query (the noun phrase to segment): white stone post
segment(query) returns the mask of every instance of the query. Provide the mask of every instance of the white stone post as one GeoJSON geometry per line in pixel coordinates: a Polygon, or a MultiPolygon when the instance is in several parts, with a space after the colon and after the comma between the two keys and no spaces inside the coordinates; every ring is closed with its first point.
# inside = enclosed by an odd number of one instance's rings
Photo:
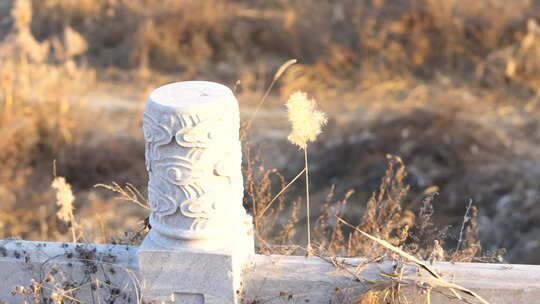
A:
{"type": "Polygon", "coordinates": [[[151,212],[149,220],[152,228],[138,251],[139,264],[142,280],[142,291],[144,300],[160,303],[237,303],[241,287],[240,277],[243,266],[254,252],[252,224],[242,205],[243,187],[241,168],[241,145],[239,139],[239,111],[236,99],[230,89],[220,84],[202,81],[188,81],[164,85],[151,93],[145,107],[143,119],[146,164],[149,177],[148,193],[151,212]]]}

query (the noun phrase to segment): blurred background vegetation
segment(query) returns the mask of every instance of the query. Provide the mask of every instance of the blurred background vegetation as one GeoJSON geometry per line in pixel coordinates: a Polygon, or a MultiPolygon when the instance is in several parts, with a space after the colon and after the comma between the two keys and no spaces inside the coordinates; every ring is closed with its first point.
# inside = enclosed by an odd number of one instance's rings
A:
{"type": "MultiPolygon", "coordinates": [[[[283,104],[289,94],[300,89],[314,97],[331,120],[320,138],[311,149],[313,219],[323,214],[330,226],[338,224],[327,218],[338,213],[353,224],[365,224],[369,202],[385,204],[384,199],[368,200],[380,186],[387,167],[387,154],[399,156],[408,168],[398,181],[411,187],[399,199],[400,220],[381,220],[377,226],[392,225],[401,229],[406,221],[420,222],[426,197],[433,197],[433,222],[444,235],[444,248],[455,248],[469,200],[478,208],[473,225],[468,221],[468,228],[476,234],[484,251],[500,252],[500,260],[523,263],[540,263],[540,4],[532,0],[364,0],[204,0],[2,0],[0,10],[0,237],[51,240],[71,240],[70,225],[78,225],[78,241],[109,242],[136,241],[147,211],[132,204],[116,201],[114,192],[93,186],[99,183],[130,183],[146,197],[146,177],[141,126],[142,107],[150,90],[165,82],[198,79],[217,81],[236,88],[244,121],[249,118],[276,71],[287,59],[296,58],[300,62],[288,69],[255,119],[246,142],[248,182],[260,191],[247,187],[246,208],[253,209],[255,199],[266,201],[280,190],[280,173],[287,182],[303,169],[303,158],[286,139],[289,129],[283,104]],[[55,192],[50,186],[55,175],[64,176],[75,194],[75,223],[63,223],[56,216],[55,192]],[[337,203],[325,200],[332,188],[337,203]],[[349,203],[339,203],[344,194],[349,203]]],[[[293,202],[302,196],[302,181],[288,192],[280,208],[292,213],[298,227],[303,227],[302,211],[295,218],[293,202]]],[[[289,229],[286,218],[267,225],[289,229]]],[[[299,242],[282,234],[280,241],[299,242]]]]}

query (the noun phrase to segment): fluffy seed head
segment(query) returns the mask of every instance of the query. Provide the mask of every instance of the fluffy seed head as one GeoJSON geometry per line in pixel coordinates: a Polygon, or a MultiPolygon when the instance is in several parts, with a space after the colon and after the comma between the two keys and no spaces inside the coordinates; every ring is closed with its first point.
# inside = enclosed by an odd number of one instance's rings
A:
{"type": "Polygon", "coordinates": [[[303,149],[307,148],[307,143],[315,140],[317,136],[321,133],[322,126],[326,124],[327,120],[326,114],[317,109],[317,105],[314,99],[309,99],[306,93],[302,92],[296,92],[291,94],[286,104],[288,112],[288,118],[292,125],[292,130],[288,138],[291,142],[303,149]]]}
{"type": "Polygon", "coordinates": [[[72,219],[73,215],[73,205],[74,197],[70,186],[63,177],[56,177],[53,181],[52,186],[56,191],[56,196],[57,204],[60,208],[57,213],[58,218],[64,222],[68,222],[72,219]]]}

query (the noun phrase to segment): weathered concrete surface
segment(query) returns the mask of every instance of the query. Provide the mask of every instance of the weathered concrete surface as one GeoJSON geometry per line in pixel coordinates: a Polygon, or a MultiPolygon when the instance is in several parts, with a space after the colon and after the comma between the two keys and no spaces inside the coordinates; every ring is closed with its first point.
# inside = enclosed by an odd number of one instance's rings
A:
{"type": "MultiPolygon", "coordinates": [[[[337,262],[347,266],[348,271],[333,265],[330,259],[324,260],[318,257],[278,256],[269,256],[257,255],[253,257],[251,266],[244,274],[244,303],[251,303],[349,303],[359,298],[371,285],[357,279],[366,279],[374,281],[384,279],[380,273],[391,273],[393,267],[392,263],[374,264],[357,268],[357,275],[353,274],[357,266],[364,263],[365,259],[337,259],[337,262]]],[[[485,264],[471,263],[435,263],[432,267],[447,281],[471,289],[492,303],[540,303],[540,266],[534,265],[485,264]]],[[[429,276],[419,271],[417,266],[406,264],[404,281],[429,282],[429,276]]],[[[410,303],[424,303],[425,294],[421,294],[421,288],[409,289],[404,288],[404,295],[410,303]]],[[[447,289],[441,288],[431,293],[431,303],[457,303],[461,301],[451,299],[437,292],[439,290],[451,296],[447,289]]],[[[463,296],[472,302],[477,303],[468,296],[463,296]]]]}
{"type": "Polygon", "coordinates": [[[36,242],[16,240],[0,240],[0,302],[21,304],[25,300],[33,304],[34,299],[41,300],[37,303],[44,303],[56,294],[61,296],[64,290],[70,290],[65,294],[64,301],[69,300],[68,296],[86,303],[132,303],[137,303],[138,293],[136,253],[137,247],[120,245],[79,244],[51,242],[36,242]],[[24,287],[27,293],[31,290],[38,291],[29,294],[11,294],[16,290],[18,285],[24,287]]]}
{"type": "MultiPolygon", "coordinates": [[[[25,299],[31,303],[32,297],[10,294],[19,285],[27,287],[32,284],[32,279],[45,285],[41,296],[48,298],[58,286],[74,291],[70,294],[83,303],[107,303],[110,299],[115,303],[136,303],[141,296],[139,287],[141,283],[136,252],[138,248],[132,246],[35,242],[16,240],[0,240],[0,302],[19,304],[25,299]],[[48,277],[53,277],[54,281],[46,282],[48,277]],[[100,288],[92,289],[93,285],[100,288]]],[[[357,276],[332,264],[330,260],[316,257],[254,255],[243,275],[243,291],[240,297],[243,303],[308,303],[351,303],[372,285],[356,279],[382,280],[381,273],[392,271],[392,263],[374,264],[359,267],[357,276]]],[[[437,263],[432,266],[445,280],[473,290],[490,302],[496,304],[540,303],[540,265],[479,264],[475,263],[437,263]]],[[[156,265],[175,268],[175,276],[159,278],[156,282],[172,282],[186,278],[183,272],[198,266],[184,264],[178,255],[167,259],[152,261],[156,265]]],[[[219,302],[220,299],[205,299],[196,293],[185,292],[162,298],[170,303],[204,303],[219,302]]],[[[405,281],[429,282],[425,276],[418,276],[418,269],[412,265],[406,265],[405,281]]],[[[423,296],[416,290],[403,289],[409,303],[424,303],[423,296]]],[[[364,259],[337,259],[338,264],[346,265],[350,271],[363,263],[364,259]]],[[[432,292],[431,303],[460,303],[436,292],[432,292]]],[[[214,288],[212,284],[206,283],[209,289],[214,288]]],[[[191,261],[196,264],[196,257],[192,257],[191,261]]],[[[470,303],[477,303],[468,296],[470,303]]],[[[450,295],[446,288],[441,290],[450,295]]],[[[229,262],[224,258],[223,265],[229,262]]],[[[159,271],[153,274],[159,277],[159,271]]]]}

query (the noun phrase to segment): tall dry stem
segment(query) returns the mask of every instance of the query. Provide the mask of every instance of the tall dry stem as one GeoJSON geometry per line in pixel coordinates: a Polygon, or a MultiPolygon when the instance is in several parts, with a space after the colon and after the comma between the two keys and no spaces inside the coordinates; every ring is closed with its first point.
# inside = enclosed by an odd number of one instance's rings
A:
{"type": "Polygon", "coordinates": [[[306,198],[307,210],[306,208],[307,225],[308,245],[308,251],[311,247],[311,237],[310,216],[310,210],[309,179],[309,169],[308,164],[307,145],[304,151],[305,171],[305,176],[306,198]]]}

